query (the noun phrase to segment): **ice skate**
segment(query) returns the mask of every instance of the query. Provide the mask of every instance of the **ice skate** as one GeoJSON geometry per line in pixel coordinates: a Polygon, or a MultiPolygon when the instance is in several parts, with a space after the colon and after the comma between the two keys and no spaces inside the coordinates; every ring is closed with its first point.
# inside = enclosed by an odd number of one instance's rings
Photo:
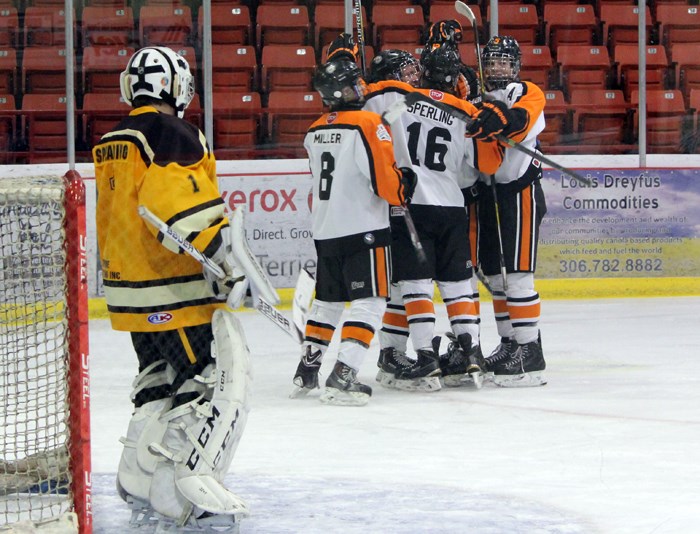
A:
{"type": "Polygon", "coordinates": [[[530,387],[546,385],[546,380],[544,372],[546,365],[543,355],[540,336],[538,340],[518,346],[517,349],[510,359],[501,362],[494,368],[494,382],[497,386],[504,387],[530,387]]]}
{"type": "Polygon", "coordinates": [[[318,376],[321,364],[322,354],[320,350],[312,351],[312,346],[307,346],[306,351],[302,357],[295,374],[293,381],[295,388],[290,394],[290,398],[297,398],[305,396],[311,391],[319,388],[319,380],[318,376]]]}
{"type": "Polygon", "coordinates": [[[212,514],[199,510],[195,507],[195,511],[187,517],[185,521],[171,519],[161,516],[160,517],[156,528],[154,534],[178,533],[181,534],[199,533],[208,534],[238,534],[240,531],[240,521],[246,514],[239,515],[217,514],[212,514]]]}
{"type": "Polygon", "coordinates": [[[500,343],[494,350],[485,360],[485,372],[492,378],[495,367],[499,365],[499,363],[509,360],[515,353],[518,347],[517,341],[513,338],[502,337],[500,343]]]}
{"type": "Polygon", "coordinates": [[[467,332],[457,337],[450,331],[446,335],[450,341],[446,354],[440,357],[440,366],[444,385],[450,387],[457,387],[472,382],[478,390],[483,386],[485,362],[480,345],[471,346],[472,338],[467,332]]]}
{"type": "Polygon", "coordinates": [[[326,381],[324,391],[321,395],[320,400],[324,404],[344,406],[362,406],[367,404],[372,393],[372,388],[362,383],[357,380],[356,371],[342,362],[337,361],[332,372],[326,381]]]}
{"type": "Polygon", "coordinates": [[[406,357],[405,353],[399,351],[393,347],[389,347],[381,349],[377,365],[379,369],[376,376],[376,381],[384,387],[391,389],[396,389],[396,373],[401,370],[410,367],[414,362],[406,357]]]}
{"type": "Polygon", "coordinates": [[[396,377],[395,388],[406,391],[420,391],[427,392],[438,391],[441,389],[440,378],[440,369],[436,350],[424,349],[417,351],[417,360],[413,362],[410,367],[397,370],[396,377]]]}

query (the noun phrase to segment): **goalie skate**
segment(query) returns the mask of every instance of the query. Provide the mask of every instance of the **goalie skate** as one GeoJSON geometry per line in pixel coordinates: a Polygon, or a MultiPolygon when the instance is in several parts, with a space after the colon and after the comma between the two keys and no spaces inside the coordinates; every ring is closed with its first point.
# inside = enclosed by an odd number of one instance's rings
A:
{"type": "Polygon", "coordinates": [[[161,534],[176,533],[180,534],[195,533],[218,534],[222,533],[229,534],[238,534],[240,531],[240,519],[245,516],[209,514],[205,512],[201,516],[196,518],[195,514],[191,514],[183,526],[178,521],[168,518],[160,517],[156,528],[154,534],[161,534]]]}

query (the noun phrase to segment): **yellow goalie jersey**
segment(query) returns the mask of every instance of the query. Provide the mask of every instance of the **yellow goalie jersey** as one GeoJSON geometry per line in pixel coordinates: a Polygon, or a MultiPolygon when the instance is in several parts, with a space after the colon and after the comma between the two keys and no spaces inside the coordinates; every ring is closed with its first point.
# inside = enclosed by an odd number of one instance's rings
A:
{"type": "Polygon", "coordinates": [[[396,165],[390,131],[383,125],[378,114],[366,111],[354,110],[326,113],[311,125],[303,142],[309,157],[309,163],[313,178],[313,235],[319,255],[347,254],[367,248],[385,246],[390,243],[389,216],[389,205],[401,205],[404,201],[404,191],[400,180],[401,174],[396,165]]]}
{"type": "Polygon", "coordinates": [[[228,224],[223,201],[218,190],[214,159],[201,132],[195,126],[173,116],[156,112],[155,108],[145,106],[133,110],[112,132],[105,134],[93,150],[98,199],[96,209],[98,246],[100,252],[105,295],[113,329],[136,332],[161,331],[208,323],[215,309],[226,305],[214,299],[210,285],[204,279],[201,265],[181,251],[138,216],[137,207],[142,204],[194,244],[196,248],[211,257],[221,244],[220,229],[228,224]]]}

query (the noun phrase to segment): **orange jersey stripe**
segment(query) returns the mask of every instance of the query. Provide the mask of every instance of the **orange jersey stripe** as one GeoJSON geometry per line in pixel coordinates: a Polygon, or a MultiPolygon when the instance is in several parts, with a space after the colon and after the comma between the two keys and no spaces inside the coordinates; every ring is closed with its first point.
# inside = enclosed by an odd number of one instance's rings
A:
{"type": "Polygon", "coordinates": [[[521,205],[521,228],[520,235],[521,239],[520,248],[519,263],[518,268],[523,271],[527,271],[531,269],[531,265],[532,231],[533,201],[532,195],[534,186],[530,185],[520,193],[521,205]]]}

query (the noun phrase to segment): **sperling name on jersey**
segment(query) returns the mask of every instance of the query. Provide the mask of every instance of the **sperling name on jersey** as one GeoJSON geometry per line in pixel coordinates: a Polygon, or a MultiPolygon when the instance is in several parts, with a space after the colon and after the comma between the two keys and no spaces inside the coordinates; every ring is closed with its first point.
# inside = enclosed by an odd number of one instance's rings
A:
{"type": "Polygon", "coordinates": [[[414,114],[449,125],[452,125],[455,119],[454,116],[436,107],[424,102],[415,102],[412,106],[408,107],[407,111],[414,114]]]}

